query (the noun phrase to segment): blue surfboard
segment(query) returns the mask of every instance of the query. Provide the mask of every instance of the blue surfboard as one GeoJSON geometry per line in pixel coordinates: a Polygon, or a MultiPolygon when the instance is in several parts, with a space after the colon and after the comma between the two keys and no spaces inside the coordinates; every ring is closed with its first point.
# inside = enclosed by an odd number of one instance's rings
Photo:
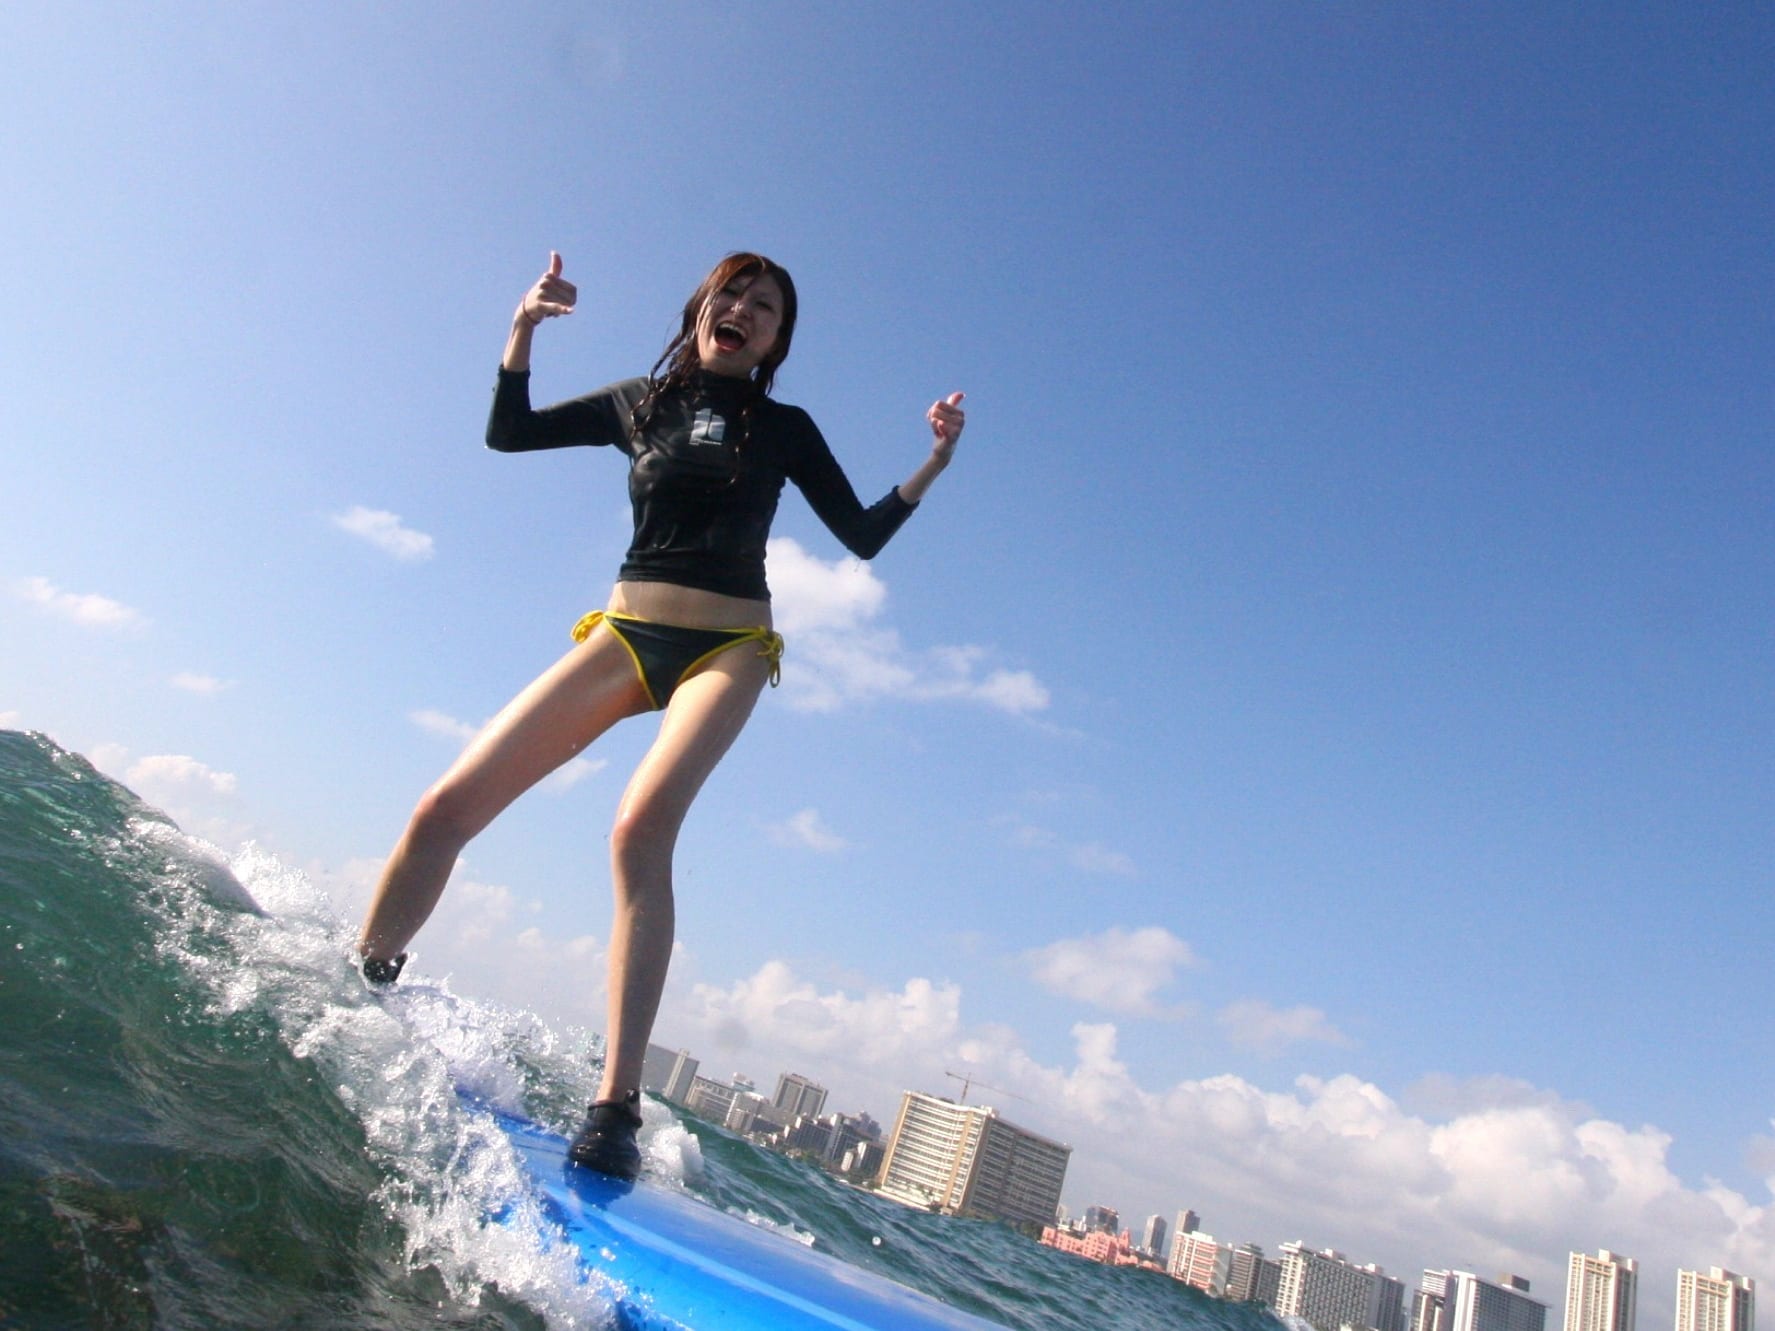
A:
{"type": "Polygon", "coordinates": [[[561,1226],[580,1253],[583,1269],[609,1283],[622,1331],[933,1331],[1005,1331],[998,1325],[720,1211],[692,1197],[643,1181],[630,1184],[567,1163],[565,1139],[522,1118],[495,1111],[494,1117],[523,1160],[548,1218],[561,1226]]]}

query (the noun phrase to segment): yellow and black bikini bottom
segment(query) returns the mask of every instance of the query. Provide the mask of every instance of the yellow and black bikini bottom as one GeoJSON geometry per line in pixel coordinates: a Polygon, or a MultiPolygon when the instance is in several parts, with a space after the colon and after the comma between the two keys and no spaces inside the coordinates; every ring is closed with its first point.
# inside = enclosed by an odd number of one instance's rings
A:
{"type": "Polygon", "coordinates": [[[573,640],[583,643],[600,622],[622,643],[632,659],[638,677],[655,710],[664,708],[679,685],[719,654],[747,643],[759,643],[759,654],[770,663],[769,681],[773,687],[779,683],[781,660],[785,645],[782,636],[767,627],[715,629],[664,624],[622,614],[595,611],[582,618],[572,629],[573,640]]]}

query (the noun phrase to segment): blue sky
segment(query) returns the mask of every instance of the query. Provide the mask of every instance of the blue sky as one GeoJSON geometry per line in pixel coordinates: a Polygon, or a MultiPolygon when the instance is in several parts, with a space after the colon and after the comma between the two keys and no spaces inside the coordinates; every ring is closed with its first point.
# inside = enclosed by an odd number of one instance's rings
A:
{"type": "MultiPolygon", "coordinates": [[[[470,728],[565,648],[568,625],[602,601],[627,538],[621,463],[592,451],[503,458],[479,446],[493,370],[514,301],[559,249],[582,308],[539,338],[535,395],[559,398],[647,368],[688,291],[724,250],[761,248],[795,272],[804,313],[778,394],[810,410],[867,496],[911,471],[931,399],[966,389],[971,422],[956,465],[873,565],[852,565],[793,494],[784,500],[771,574],[790,648],[785,676],[701,801],[680,851],[680,953],[659,1034],[720,1071],[823,1076],[838,1106],[891,1115],[896,1093],[968,1062],[1012,1114],[1077,1146],[1067,1200],[1139,1215],[1193,1205],[1222,1238],[1332,1245],[1410,1276],[1425,1265],[1521,1270],[1557,1306],[1566,1250],[1606,1245],[1641,1257],[1646,1319],[1663,1321],[1678,1263],[1775,1273],[1768,982],[1774,769],[1771,419],[1775,15],[1765,6],[765,5],[11,6],[0,19],[0,101],[8,211],[0,257],[7,496],[0,538],[0,718],[88,753],[226,849],[251,838],[358,910],[374,864],[470,728]]],[[[651,732],[636,722],[473,844],[419,962],[464,989],[597,1026],[609,902],[603,839],[618,790],[651,732]]]]}

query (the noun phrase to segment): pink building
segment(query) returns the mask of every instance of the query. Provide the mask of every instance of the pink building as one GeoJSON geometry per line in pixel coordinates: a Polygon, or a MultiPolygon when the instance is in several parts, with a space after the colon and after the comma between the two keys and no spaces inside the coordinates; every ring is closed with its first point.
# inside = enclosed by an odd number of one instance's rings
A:
{"type": "Polygon", "coordinates": [[[1123,1230],[1119,1235],[1102,1232],[1086,1232],[1049,1226],[1043,1229],[1040,1243],[1109,1266],[1137,1266],[1159,1271],[1163,1269],[1134,1249],[1129,1230],[1123,1230]]]}

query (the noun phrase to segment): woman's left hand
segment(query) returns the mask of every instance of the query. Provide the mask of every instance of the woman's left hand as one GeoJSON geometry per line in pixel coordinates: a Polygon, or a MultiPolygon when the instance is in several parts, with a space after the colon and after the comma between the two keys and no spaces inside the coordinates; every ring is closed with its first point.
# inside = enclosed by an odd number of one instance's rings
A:
{"type": "Polygon", "coordinates": [[[933,404],[926,414],[933,433],[933,452],[946,463],[952,454],[965,425],[966,417],[960,405],[965,395],[961,392],[955,392],[933,404]]]}

